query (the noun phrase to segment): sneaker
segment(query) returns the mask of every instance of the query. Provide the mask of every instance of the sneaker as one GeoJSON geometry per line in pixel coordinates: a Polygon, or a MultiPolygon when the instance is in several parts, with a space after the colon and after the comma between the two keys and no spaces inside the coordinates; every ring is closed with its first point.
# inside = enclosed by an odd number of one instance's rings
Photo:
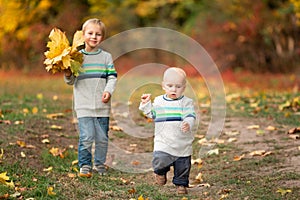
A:
{"type": "Polygon", "coordinates": [[[184,186],[177,186],[177,194],[187,194],[188,192],[187,193],[187,188],[184,186]]]}
{"type": "Polygon", "coordinates": [[[99,173],[97,174],[104,176],[102,175],[106,175],[107,171],[105,165],[97,165],[95,166],[94,166],[93,170],[97,172],[99,173]]]}
{"type": "Polygon", "coordinates": [[[166,175],[161,175],[155,174],[155,176],[156,184],[161,185],[161,186],[166,184],[167,180],[167,179],[166,175]]]}
{"type": "Polygon", "coordinates": [[[80,168],[79,177],[83,177],[90,178],[92,175],[91,170],[91,166],[87,165],[84,165],[80,168]]]}

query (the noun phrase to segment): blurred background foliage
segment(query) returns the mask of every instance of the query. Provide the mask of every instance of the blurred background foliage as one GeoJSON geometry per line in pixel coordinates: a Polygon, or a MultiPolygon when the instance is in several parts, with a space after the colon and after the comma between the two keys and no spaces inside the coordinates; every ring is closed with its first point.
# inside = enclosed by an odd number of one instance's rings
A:
{"type": "Polygon", "coordinates": [[[213,58],[221,70],[228,69],[243,69],[255,72],[268,72],[279,73],[294,72],[298,70],[300,50],[299,32],[300,22],[300,0],[63,0],[0,0],[0,67],[4,69],[35,70],[42,68],[48,36],[52,28],[57,27],[64,31],[70,39],[76,30],[81,29],[82,22],[91,17],[97,17],[104,21],[108,29],[108,37],[129,29],[150,26],[164,27],[179,31],[188,35],[200,43],[213,58]]]}

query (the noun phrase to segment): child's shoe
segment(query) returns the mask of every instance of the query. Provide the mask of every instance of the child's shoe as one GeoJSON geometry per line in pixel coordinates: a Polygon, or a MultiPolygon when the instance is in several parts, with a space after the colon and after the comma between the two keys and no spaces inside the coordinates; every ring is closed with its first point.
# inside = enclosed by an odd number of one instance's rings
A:
{"type": "Polygon", "coordinates": [[[167,180],[167,179],[166,175],[161,175],[155,174],[155,176],[156,184],[161,185],[161,186],[166,184],[167,180]]]}
{"type": "Polygon", "coordinates": [[[104,176],[102,175],[106,175],[107,171],[105,165],[96,165],[96,167],[95,165],[93,169],[97,172],[99,173],[97,174],[104,176]]]}
{"type": "Polygon", "coordinates": [[[177,194],[187,194],[188,192],[187,193],[187,188],[184,186],[177,186],[177,194]]]}
{"type": "Polygon", "coordinates": [[[87,165],[84,165],[80,168],[79,177],[83,177],[90,178],[92,175],[91,170],[91,166],[87,165]]]}

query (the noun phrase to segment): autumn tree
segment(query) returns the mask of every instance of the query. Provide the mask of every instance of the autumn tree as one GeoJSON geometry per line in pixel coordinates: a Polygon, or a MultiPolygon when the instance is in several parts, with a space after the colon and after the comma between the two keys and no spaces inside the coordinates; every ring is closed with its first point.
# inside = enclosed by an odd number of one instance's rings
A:
{"type": "Polygon", "coordinates": [[[87,11],[86,2],[80,0],[76,1],[69,0],[65,1],[54,0],[26,0],[20,1],[0,0],[0,9],[1,13],[0,18],[0,62],[2,68],[10,68],[12,67],[20,69],[31,69],[40,67],[44,58],[43,53],[46,49],[47,38],[52,28],[56,26],[61,27],[71,36],[75,31],[75,30],[80,28],[81,20],[87,11]],[[73,11],[77,9],[77,13],[73,11]]]}

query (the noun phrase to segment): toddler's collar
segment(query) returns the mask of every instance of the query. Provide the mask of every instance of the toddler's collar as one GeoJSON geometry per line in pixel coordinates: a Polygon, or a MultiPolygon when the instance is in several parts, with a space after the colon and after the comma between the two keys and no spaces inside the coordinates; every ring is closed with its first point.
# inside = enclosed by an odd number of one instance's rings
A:
{"type": "Polygon", "coordinates": [[[168,95],[166,94],[163,95],[164,100],[171,101],[175,101],[180,100],[185,96],[183,95],[176,99],[172,99],[166,96],[168,95]]]}

